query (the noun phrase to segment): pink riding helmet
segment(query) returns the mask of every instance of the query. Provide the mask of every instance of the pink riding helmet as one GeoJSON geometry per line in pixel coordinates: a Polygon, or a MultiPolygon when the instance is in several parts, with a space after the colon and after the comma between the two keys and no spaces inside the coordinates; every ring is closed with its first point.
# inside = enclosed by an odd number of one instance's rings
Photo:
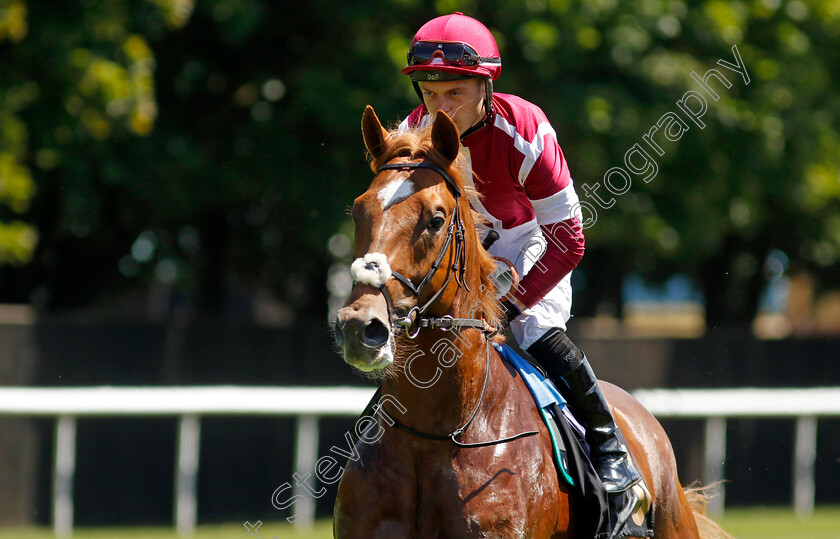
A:
{"type": "Polygon", "coordinates": [[[418,30],[412,41],[407,64],[402,73],[409,75],[412,80],[450,80],[458,78],[481,76],[494,80],[501,74],[501,58],[496,41],[489,29],[477,20],[462,13],[457,12],[450,15],[441,16],[429,21],[418,30]]]}

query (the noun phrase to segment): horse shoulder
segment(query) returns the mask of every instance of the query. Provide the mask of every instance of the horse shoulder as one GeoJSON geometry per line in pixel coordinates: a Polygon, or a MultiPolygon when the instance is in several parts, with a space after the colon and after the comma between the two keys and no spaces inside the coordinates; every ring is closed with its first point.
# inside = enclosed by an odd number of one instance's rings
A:
{"type": "Polygon", "coordinates": [[[394,442],[394,431],[390,429],[375,443],[358,442],[348,461],[339,484],[334,513],[334,536],[341,539],[405,537],[410,535],[404,525],[411,521],[413,493],[411,488],[416,480],[413,468],[405,457],[407,453],[401,452],[394,442]]]}
{"type": "Polygon", "coordinates": [[[538,434],[487,447],[460,450],[456,465],[461,484],[461,494],[465,508],[477,522],[492,525],[500,537],[553,537],[557,530],[567,530],[569,523],[568,492],[561,489],[554,463],[550,437],[528,389],[515,371],[500,360],[494,367],[493,378],[499,384],[488,395],[485,417],[491,419],[477,424],[470,441],[491,440],[536,430],[538,434]]]}

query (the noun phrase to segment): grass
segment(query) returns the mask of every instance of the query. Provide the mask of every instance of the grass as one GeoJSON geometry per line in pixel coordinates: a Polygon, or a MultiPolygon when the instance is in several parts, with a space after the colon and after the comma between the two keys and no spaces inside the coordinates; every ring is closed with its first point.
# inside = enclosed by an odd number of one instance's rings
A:
{"type": "Polygon", "coordinates": [[[840,507],[819,507],[811,517],[799,519],[790,508],[744,508],[727,510],[723,516],[717,520],[730,534],[739,539],[835,539],[840,538],[840,507]]]}
{"type": "MultiPolygon", "coordinates": [[[[718,520],[726,530],[738,539],[837,539],[840,535],[840,507],[819,507],[811,518],[798,519],[789,508],[764,508],[730,509],[718,520]]],[[[121,527],[117,528],[76,528],[72,539],[180,539],[172,528],[121,527]]],[[[286,523],[268,522],[257,530],[264,539],[328,539],[332,537],[331,521],[318,521],[310,532],[299,532],[286,523]]],[[[249,534],[241,523],[216,526],[200,526],[193,539],[246,539],[259,536],[249,534]]],[[[29,528],[21,530],[0,527],[0,536],[4,539],[51,539],[55,537],[49,528],[29,528]]]]}
{"type": "MultiPolygon", "coordinates": [[[[75,528],[71,539],[182,539],[173,528],[123,527],[104,527],[100,528],[75,528]]],[[[267,523],[258,528],[258,533],[265,539],[332,539],[332,525],[330,520],[317,521],[311,532],[297,532],[294,527],[286,523],[279,523],[275,522],[267,523]]],[[[251,536],[242,524],[228,524],[215,526],[199,526],[196,534],[190,537],[194,539],[239,539],[260,538],[255,534],[251,536]]],[[[4,539],[55,539],[52,530],[47,528],[30,528],[22,529],[0,528],[0,536],[4,539]]]]}

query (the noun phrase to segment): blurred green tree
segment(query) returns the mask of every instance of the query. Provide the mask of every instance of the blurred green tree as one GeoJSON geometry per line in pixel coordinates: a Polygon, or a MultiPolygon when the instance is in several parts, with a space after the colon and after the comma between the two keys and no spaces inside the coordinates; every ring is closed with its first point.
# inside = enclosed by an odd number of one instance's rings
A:
{"type": "MultiPolygon", "coordinates": [[[[585,312],[606,298],[619,304],[621,276],[635,271],[654,281],[682,271],[704,289],[709,327],[751,321],[762,289],[779,272],[763,267],[769,252],[782,251],[794,267],[808,268],[826,283],[837,284],[840,249],[840,100],[838,96],[840,12],[830,0],[681,1],[653,0],[635,4],[564,0],[374,0],[283,3],[260,0],[135,0],[67,2],[48,9],[26,9],[27,1],[6,1],[0,9],[0,48],[5,64],[0,76],[0,149],[1,257],[24,264],[39,237],[32,260],[24,266],[0,268],[0,300],[34,302],[47,308],[100,305],[134,290],[162,287],[192,298],[201,312],[234,312],[238,298],[271,295],[293,311],[324,310],[333,235],[348,235],[347,208],[370,180],[358,128],[363,106],[372,103],[384,120],[395,123],[416,105],[416,97],[400,71],[412,33],[431,16],[456,10],[478,17],[497,33],[505,67],[497,91],[516,93],[542,106],[554,124],[582,198],[595,206],[598,220],[587,230],[588,252],[580,268],[587,278],[579,304],[585,312]],[[731,87],[707,80],[720,99],[709,99],[699,128],[676,103],[689,91],[704,92],[692,73],[702,77],[713,67],[725,75],[731,87]],[[654,133],[661,155],[643,140],[666,113],[679,114],[689,128],[675,141],[654,133]],[[638,143],[656,165],[656,176],[631,170],[624,157],[638,143]],[[4,253],[6,230],[18,231],[18,259],[4,253]],[[735,45],[751,82],[717,62],[735,63],[735,45]],[[616,201],[602,208],[586,192],[600,182],[599,195],[616,201]],[[604,177],[614,167],[624,167],[630,180],[623,186],[619,176],[604,177]]],[[[640,153],[629,164],[645,169],[640,153]]]]}
{"type": "MultiPolygon", "coordinates": [[[[24,163],[28,139],[27,125],[18,117],[19,110],[33,100],[38,89],[24,81],[20,85],[4,79],[4,74],[0,73],[2,88],[0,92],[0,203],[4,207],[0,214],[0,264],[23,265],[31,259],[38,237],[35,228],[17,217],[28,209],[35,190],[30,168],[24,163]]],[[[14,46],[24,38],[27,32],[26,5],[21,1],[10,1],[0,9],[0,46],[14,46]]]]}
{"type": "Polygon", "coordinates": [[[0,120],[3,126],[3,152],[0,156],[0,183],[3,199],[14,212],[23,213],[30,224],[13,223],[0,231],[0,262],[29,263],[19,269],[4,267],[0,287],[5,301],[35,301],[47,306],[91,304],[101,298],[92,293],[113,282],[116,266],[108,264],[109,251],[119,240],[137,232],[126,230],[115,199],[117,169],[108,166],[119,159],[119,145],[151,135],[157,114],[154,74],[155,62],[148,38],[187,23],[192,1],[162,0],[135,5],[124,2],[71,2],[36,7],[23,0],[9,0],[0,5],[0,47],[6,60],[0,76],[0,120]],[[15,251],[4,248],[12,232],[17,232],[15,251]]]}
{"type": "MultiPolygon", "coordinates": [[[[782,251],[793,268],[805,268],[820,275],[826,285],[838,283],[840,188],[840,150],[837,132],[840,104],[836,85],[840,78],[840,11],[835,3],[788,1],[654,1],[633,5],[610,2],[549,1],[499,6],[505,13],[492,22],[508,39],[505,82],[500,84],[541,103],[554,123],[575,177],[579,194],[599,213],[587,234],[588,252],[581,264],[592,296],[608,296],[619,305],[621,277],[635,271],[656,282],[680,271],[690,276],[704,292],[708,328],[751,323],[766,284],[779,276],[778,269],[764,265],[769,253],[782,251]],[[689,130],[672,142],[652,130],[666,113],[679,114],[689,130]],[[677,104],[690,90],[704,97],[708,109],[696,124],[677,104]],[[715,100],[699,82],[714,67],[728,80],[729,88],[713,76],[705,84],[720,98],[715,100]],[[732,46],[736,46],[749,81],[718,62],[737,63],[732,46]],[[601,205],[585,193],[600,183],[601,205]],[[622,167],[626,177],[608,174],[613,167],[622,167]],[[631,151],[636,144],[647,152],[649,159],[631,151]],[[658,151],[644,140],[645,135],[658,143],[658,151]]],[[[699,100],[685,105],[699,112],[699,100]]]]}

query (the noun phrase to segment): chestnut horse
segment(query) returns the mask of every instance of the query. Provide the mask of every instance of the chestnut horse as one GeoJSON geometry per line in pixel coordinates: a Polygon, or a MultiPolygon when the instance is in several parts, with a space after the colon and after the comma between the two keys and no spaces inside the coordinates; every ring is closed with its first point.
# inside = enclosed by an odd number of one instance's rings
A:
{"type": "MultiPolygon", "coordinates": [[[[336,339],[347,363],[366,374],[380,379],[382,399],[361,436],[340,481],[334,515],[334,536],[341,538],[566,538],[574,535],[576,501],[567,485],[559,481],[553,460],[550,436],[524,383],[500,358],[491,345],[495,333],[483,321],[500,320],[491,279],[495,264],[480,244],[468,198],[476,195],[466,187],[459,159],[459,135],[453,121],[440,112],[431,128],[418,132],[387,132],[370,107],[366,108],[362,124],[364,139],[376,175],[368,190],[355,200],[352,210],[355,229],[354,289],[335,322],[336,339]]],[[[693,510],[678,480],[675,459],[667,435],[654,417],[626,392],[605,382],[601,385],[653,497],[655,536],[670,539],[700,537],[693,510]]]]}

